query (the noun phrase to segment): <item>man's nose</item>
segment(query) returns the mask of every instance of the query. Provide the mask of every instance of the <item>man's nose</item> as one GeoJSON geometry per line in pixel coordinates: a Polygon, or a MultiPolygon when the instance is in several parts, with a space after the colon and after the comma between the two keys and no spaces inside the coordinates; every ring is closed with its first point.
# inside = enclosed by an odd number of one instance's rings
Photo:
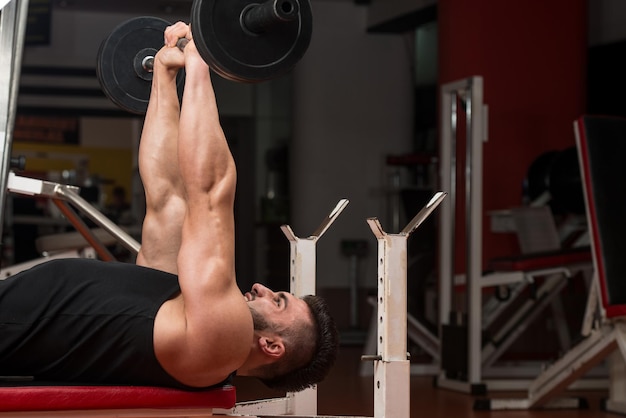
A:
{"type": "Polygon", "coordinates": [[[256,293],[257,296],[262,297],[269,295],[271,292],[271,290],[263,285],[259,283],[255,283],[252,288],[253,292],[256,293]]]}

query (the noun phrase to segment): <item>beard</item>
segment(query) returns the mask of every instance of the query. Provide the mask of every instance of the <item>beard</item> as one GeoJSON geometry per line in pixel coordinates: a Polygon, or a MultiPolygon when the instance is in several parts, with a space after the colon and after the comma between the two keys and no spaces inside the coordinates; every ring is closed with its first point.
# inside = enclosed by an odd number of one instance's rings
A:
{"type": "Polygon", "coordinates": [[[250,311],[252,316],[254,328],[254,330],[259,331],[265,330],[269,328],[269,324],[267,320],[252,307],[249,306],[250,311]]]}

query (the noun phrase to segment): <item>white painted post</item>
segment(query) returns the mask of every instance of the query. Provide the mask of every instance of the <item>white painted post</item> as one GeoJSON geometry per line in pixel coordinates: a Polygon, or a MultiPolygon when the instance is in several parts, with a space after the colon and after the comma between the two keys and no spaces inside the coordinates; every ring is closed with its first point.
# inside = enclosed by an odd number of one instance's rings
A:
{"type": "Polygon", "coordinates": [[[442,208],[442,221],[439,231],[439,278],[440,324],[445,325],[450,324],[449,317],[453,292],[455,257],[454,246],[457,238],[456,229],[464,228],[466,233],[465,246],[466,253],[465,270],[467,289],[467,347],[467,382],[448,380],[443,370],[438,379],[438,385],[471,393],[482,384],[481,355],[481,326],[482,304],[480,279],[482,275],[482,148],[487,136],[487,109],[483,102],[483,79],[480,75],[445,84],[441,88],[441,106],[440,187],[450,193],[450,199],[442,208]],[[457,167],[460,163],[457,147],[458,100],[464,104],[466,121],[465,144],[466,152],[463,178],[457,180],[457,167]],[[465,222],[461,225],[455,225],[457,182],[465,181],[465,222]]]}
{"type": "MultiPolygon", "coordinates": [[[[289,225],[284,225],[280,228],[290,242],[290,292],[297,297],[302,297],[308,295],[315,295],[316,291],[316,242],[330,226],[349,203],[348,199],[342,199],[330,213],[313,234],[307,238],[298,238],[293,232],[289,225]]],[[[317,415],[317,394],[316,387],[296,393],[287,393],[290,414],[297,415],[317,415]]]]}
{"type": "Polygon", "coordinates": [[[374,417],[379,418],[408,418],[410,414],[410,364],[407,351],[407,240],[410,235],[444,199],[446,194],[439,191],[430,201],[399,234],[386,234],[376,217],[366,220],[378,241],[378,277],[377,322],[378,326],[377,351],[374,366],[374,417]]]}

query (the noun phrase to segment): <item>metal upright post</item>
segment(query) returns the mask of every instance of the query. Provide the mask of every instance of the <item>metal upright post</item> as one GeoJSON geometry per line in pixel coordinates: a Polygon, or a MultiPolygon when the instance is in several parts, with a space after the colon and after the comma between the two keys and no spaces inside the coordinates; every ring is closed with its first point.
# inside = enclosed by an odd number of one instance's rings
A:
{"type": "MultiPolygon", "coordinates": [[[[439,325],[449,323],[449,314],[451,310],[451,304],[454,281],[455,250],[454,246],[456,194],[456,95],[447,93],[442,90],[441,103],[441,133],[442,139],[439,144],[440,150],[440,188],[449,192],[448,198],[441,206],[441,221],[439,227],[439,325]]],[[[439,333],[441,340],[441,329],[439,333]]]]}
{"type": "MultiPolygon", "coordinates": [[[[31,196],[40,196],[71,203],[94,222],[107,231],[114,237],[126,248],[134,254],[138,253],[140,249],[140,243],[138,242],[79,195],[79,188],[74,186],[60,184],[53,182],[18,176],[9,171],[6,187],[8,191],[19,194],[31,196]]],[[[78,216],[72,216],[69,212],[62,209],[62,211],[69,221],[78,220],[78,216]]],[[[75,227],[80,233],[84,228],[79,226],[75,227]]]]}
{"type": "Polygon", "coordinates": [[[374,365],[374,390],[375,396],[374,417],[379,418],[408,418],[410,414],[410,364],[407,351],[407,240],[410,235],[444,199],[446,194],[439,191],[430,201],[399,234],[386,234],[376,217],[366,220],[378,241],[378,294],[377,305],[378,319],[377,354],[374,365]]]}
{"type": "Polygon", "coordinates": [[[465,166],[466,180],[466,257],[467,269],[468,343],[469,356],[468,369],[468,383],[473,384],[480,384],[482,379],[481,372],[481,344],[482,329],[481,324],[482,300],[481,296],[482,258],[482,177],[483,170],[482,159],[483,135],[482,137],[483,85],[481,77],[474,77],[469,83],[465,98],[466,108],[466,157],[465,166]]]}
{"type": "Polygon", "coordinates": [[[16,114],[18,92],[25,33],[27,22],[28,0],[11,0],[5,4],[0,13],[0,141],[2,145],[2,155],[0,159],[0,238],[2,234],[4,209],[6,204],[6,191],[7,181],[10,165],[13,132],[16,114]]]}
{"type": "MultiPolygon", "coordinates": [[[[280,228],[290,242],[290,292],[297,297],[316,294],[316,244],[318,240],[332,224],[349,203],[348,199],[342,199],[322,222],[312,235],[307,238],[300,238],[295,235],[289,225],[284,225],[280,228]]],[[[228,411],[216,410],[222,412],[244,416],[277,416],[288,415],[311,416],[317,415],[317,391],[315,387],[296,393],[287,393],[286,397],[251,401],[238,403],[235,407],[228,411]]]]}
{"type": "MultiPolygon", "coordinates": [[[[308,295],[315,295],[316,291],[316,242],[330,226],[349,203],[347,199],[342,199],[330,213],[313,234],[307,238],[297,238],[289,225],[284,225],[280,228],[290,242],[290,291],[297,297],[302,297],[308,295]]],[[[316,388],[310,388],[302,392],[286,394],[293,408],[293,413],[297,415],[317,415],[317,393],[316,388]]]]}
{"type": "Polygon", "coordinates": [[[474,393],[483,391],[481,380],[481,314],[482,240],[482,144],[486,139],[486,111],[483,102],[483,79],[479,76],[475,76],[443,85],[441,89],[441,121],[440,168],[441,188],[450,192],[451,198],[442,208],[442,221],[440,229],[439,259],[440,279],[439,291],[440,309],[440,325],[450,324],[451,303],[454,285],[455,267],[454,244],[456,240],[456,229],[455,220],[457,195],[457,140],[458,102],[464,104],[466,120],[466,149],[464,173],[465,187],[465,220],[464,225],[466,234],[465,247],[466,254],[465,267],[467,297],[467,381],[455,382],[445,377],[445,370],[438,379],[438,385],[452,389],[474,393]]]}

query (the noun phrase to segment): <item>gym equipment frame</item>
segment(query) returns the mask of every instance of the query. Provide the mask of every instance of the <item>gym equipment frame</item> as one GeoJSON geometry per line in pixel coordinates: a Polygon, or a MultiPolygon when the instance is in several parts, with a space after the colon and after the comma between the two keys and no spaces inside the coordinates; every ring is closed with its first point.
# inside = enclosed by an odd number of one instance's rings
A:
{"type": "Polygon", "coordinates": [[[442,351],[442,364],[444,347],[443,328],[450,323],[451,302],[454,283],[454,260],[456,192],[457,184],[456,174],[457,158],[456,140],[457,132],[458,102],[464,104],[466,119],[465,194],[466,198],[466,284],[468,305],[467,322],[467,383],[446,379],[445,370],[437,377],[437,385],[470,393],[485,391],[481,379],[481,326],[480,321],[482,261],[482,173],[475,172],[482,169],[482,142],[486,140],[486,110],[483,101],[483,77],[475,76],[469,78],[446,84],[441,87],[441,119],[440,168],[441,188],[449,191],[451,197],[442,205],[439,246],[439,300],[440,344],[442,351]]]}
{"type": "Polygon", "coordinates": [[[623,164],[623,154],[626,150],[626,118],[583,116],[575,121],[574,128],[584,192],[588,226],[591,233],[591,242],[594,267],[593,281],[588,297],[584,320],[581,329],[582,340],[536,378],[528,389],[527,397],[520,399],[492,399],[480,400],[475,403],[475,409],[525,409],[579,407],[579,399],[557,397],[586,373],[601,362],[606,359],[609,367],[609,397],[604,406],[607,411],[626,415],[626,326],[623,321],[626,316],[626,298],[624,292],[623,278],[625,263],[623,258],[624,242],[622,237],[625,231],[622,216],[626,203],[626,196],[622,193],[615,193],[612,186],[616,180],[626,176],[623,164]]]}
{"type": "MultiPolygon", "coordinates": [[[[419,226],[440,204],[447,194],[439,191],[399,234],[389,234],[384,231],[378,219],[372,218],[366,220],[378,242],[377,317],[378,328],[377,355],[371,356],[363,356],[362,361],[374,361],[374,418],[410,418],[410,363],[407,352],[407,307],[406,273],[407,241],[409,237],[419,226]]],[[[306,400],[289,408],[291,400],[289,394],[286,399],[280,398],[239,404],[229,411],[215,410],[217,414],[222,412],[239,416],[243,414],[253,414],[249,417],[295,416],[312,418],[316,415],[302,415],[301,411],[314,409],[313,398],[304,392],[306,400]]],[[[291,264],[297,266],[293,256],[298,256],[297,244],[306,243],[301,255],[309,255],[307,263],[303,262],[300,267],[311,266],[310,261],[314,260],[313,252],[306,250],[313,250],[318,231],[327,229],[324,222],[313,236],[305,240],[297,239],[291,232],[289,227],[284,226],[283,231],[290,240],[292,256],[291,264]]],[[[342,206],[341,201],[328,219],[342,206]]],[[[294,281],[294,269],[292,269],[292,286],[294,281]]]]}
{"type": "MultiPolygon", "coordinates": [[[[11,0],[5,3],[0,11],[0,138],[2,146],[2,156],[0,160],[0,208],[5,208],[6,202],[7,178],[11,161],[11,149],[16,113],[18,91],[28,10],[28,0],[11,0]]],[[[0,222],[0,238],[2,234],[3,222],[0,222]]]]}
{"type": "MultiPolygon", "coordinates": [[[[524,260],[492,260],[493,273],[483,274],[482,259],[483,144],[487,137],[487,108],[483,101],[483,79],[479,75],[446,84],[441,87],[441,122],[440,165],[441,188],[450,191],[450,198],[442,207],[439,247],[439,278],[441,371],[435,382],[440,387],[477,395],[483,394],[488,390],[518,390],[527,388],[532,378],[542,371],[539,364],[496,367],[494,363],[550,301],[555,300],[573,272],[586,268],[590,259],[589,252],[574,251],[570,253],[543,253],[524,260]],[[483,331],[507,304],[495,307],[490,304],[483,304],[483,289],[489,287],[512,287],[514,297],[529,283],[537,277],[546,277],[537,293],[538,297],[526,304],[507,320],[491,341],[483,346],[483,331]],[[455,277],[455,260],[457,187],[464,180],[465,206],[465,222],[460,227],[465,229],[465,277],[455,277]],[[465,141],[464,178],[457,180],[457,169],[463,160],[457,153],[458,120],[465,115],[465,141]],[[456,312],[452,306],[454,288],[464,282],[466,293],[466,312],[456,312]],[[465,349],[465,356],[458,356],[459,349],[465,349]]],[[[583,382],[590,387],[602,387],[604,380],[590,380],[583,382]]]]}
{"type": "MultiPolygon", "coordinates": [[[[290,243],[290,292],[297,297],[302,297],[306,295],[316,295],[316,243],[337,218],[349,203],[348,199],[341,199],[310,237],[304,238],[297,237],[289,225],[282,225],[281,229],[290,243]]],[[[260,413],[280,415],[304,415],[313,416],[317,414],[317,395],[316,388],[310,388],[304,391],[296,393],[288,393],[284,398],[275,398],[264,400],[244,402],[238,403],[232,410],[220,412],[224,413],[242,415],[256,414],[260,413]]]]}
{"type": "Polygon", "coordinates": [[[18,176],[14,172],[9,172],[7,187],[8,191],[18,194],[51,198],[54,203],[75,228],[96,251],[101,259],[105,261],[111,261],[115,259],[101,242],[72,208],[66,202],[71,203],[85,214],[93,221],[113,236],[120,243],[135,255],[139,252],[140,244],[127,233],[110,220],[79,195],[79,189],[74,186],[65,185],[53,182],[34,179],[18,176]]]}

